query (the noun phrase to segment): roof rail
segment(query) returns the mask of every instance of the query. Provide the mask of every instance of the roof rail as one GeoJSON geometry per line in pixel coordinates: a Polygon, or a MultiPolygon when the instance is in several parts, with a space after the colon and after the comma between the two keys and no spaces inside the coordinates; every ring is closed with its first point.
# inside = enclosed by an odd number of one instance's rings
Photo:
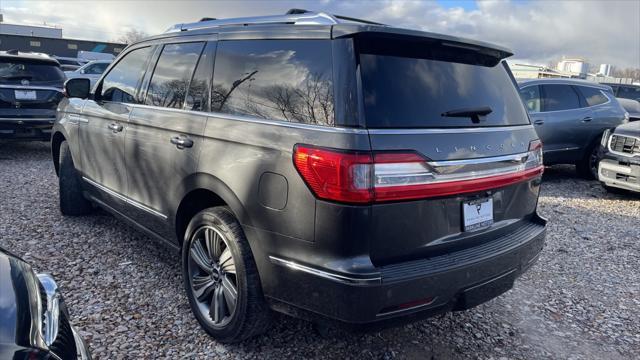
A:
{"type": "Polygon", "coordinates": [[[290,9],[286,14],[280,15],[236,18],[222,19],[204,18],[198,22],[177,24],[169,28],[164,33],[194,30],[208,28],[228,26],[244,26],[255,25],[278,24],[305,25],[333,25],[343,23],[351,23],[355,22],[360,23],[380,25],[385,25],[365,20],[337,15],[333,15],[322,12],[315,12],[302,9],[290,9]]]}

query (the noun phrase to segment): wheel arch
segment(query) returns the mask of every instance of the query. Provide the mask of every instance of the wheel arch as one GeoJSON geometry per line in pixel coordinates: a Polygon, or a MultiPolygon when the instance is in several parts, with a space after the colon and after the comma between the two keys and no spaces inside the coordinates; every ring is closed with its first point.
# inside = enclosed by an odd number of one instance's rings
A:
{"type": "Polygon", "coordinates": [[[52,135],[51,142],[51,153],[55,171],[56,175],[59,176],[59,168],[60,166],[59,161],[60,151],[60,147],[63,141],[66,141],[66,137],[61,131],[57,131],[52,135]]]}
{"type": "Polygon", "coordinates": [[[213,206],[228,206],[241,224],[251,224],[245,208],[240,200],[230,188],[226,184],[216,177],[210,174],[202,173],[197,173],[188,177],[184,180],[179,193],[183,194],[175,201],[174,224],[177,239],[180,246],[182,245],[187,227],[189,222],[194,215],[200,211],[213,206]]]}

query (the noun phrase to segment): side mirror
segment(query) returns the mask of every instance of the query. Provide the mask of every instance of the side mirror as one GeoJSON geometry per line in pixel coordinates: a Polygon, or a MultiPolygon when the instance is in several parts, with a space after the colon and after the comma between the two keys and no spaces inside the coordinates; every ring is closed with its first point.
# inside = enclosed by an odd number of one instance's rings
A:
{"type": "Polygon", "coordinates": [[[67,97],[72,98],[80,98],[85,99],[89,97],[90,91],[90,80],[86,78],[73,78],[66,81],[64,85],[65,92],[67,97]]]}
{"type": "Polygon", "coordinates": [[[85,74],[85,69],[81,69],[78,71],[82,74],[85,74]]]}

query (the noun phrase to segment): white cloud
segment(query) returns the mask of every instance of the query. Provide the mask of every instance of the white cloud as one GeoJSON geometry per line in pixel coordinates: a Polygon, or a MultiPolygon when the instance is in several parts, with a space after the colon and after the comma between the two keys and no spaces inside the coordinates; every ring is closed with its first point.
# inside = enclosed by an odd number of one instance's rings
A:
{"type": "Polygon", "coordinates": [[[499,1],[480,1],[475,10],[466,10],[459,7],[448,8],[435,1],[347,1],[325,0],[321,2],[263,1],[242,2],[236,1],[88,1],[79,2],[59,0],[49,2],[4,0],[2,4],[6,22],[37,24],[47,23],[61,26],[65,36],[101,40],[115,39],[133,27],[151,34],[161,32],[174,23],[194,21],[202,17],[233,17],[283,13],[290,8],[300,7],[327,11],[349,16],[366,18],[396,26],[407,27],[468,37],[501,44],[514,50],[515,57],[545,64],[562,56],[581,57],[592,63],[610,63],[618,66],[640,68],[640,1],[535,1],[521,2],[499,1]]]}

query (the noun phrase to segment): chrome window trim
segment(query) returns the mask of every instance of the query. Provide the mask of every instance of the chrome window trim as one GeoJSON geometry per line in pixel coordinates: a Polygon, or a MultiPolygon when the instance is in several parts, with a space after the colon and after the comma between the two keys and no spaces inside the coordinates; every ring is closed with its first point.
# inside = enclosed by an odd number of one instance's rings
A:
{"type": "Polygon", "coordinates": [[[631,138],[635,139],[636,141],[640,141],[640,137],[612,133],[610,136],[607,144],[607,148],[611,153],[622,156],[632,158],[640,156],[640,154],[632,154],[621,152],[616,151],[611,148],[611,145],[613,137],[614,136],[624,137],[631,138]]]}
{"type": "Polygon", "coordinates": [[[153,209],[131,199],[96,182],[88,178],[83,176],[82,179],[88,183],[105,192],[123,201],[128,204],[161,218],[165,220],[169,217],[153,209]]]}
{"type": "Polygon", "coordinates": [[[382,281],[381,275],[361,278],[340,275],[331,273],[296,263],[296,262],[269,255],[269,258],[272,263],[281,266],[297,271],[301,271],[306,273],[336,282],[352,285],[359,285],[363,286],[370,285],[379,285],[382,281]]]}

